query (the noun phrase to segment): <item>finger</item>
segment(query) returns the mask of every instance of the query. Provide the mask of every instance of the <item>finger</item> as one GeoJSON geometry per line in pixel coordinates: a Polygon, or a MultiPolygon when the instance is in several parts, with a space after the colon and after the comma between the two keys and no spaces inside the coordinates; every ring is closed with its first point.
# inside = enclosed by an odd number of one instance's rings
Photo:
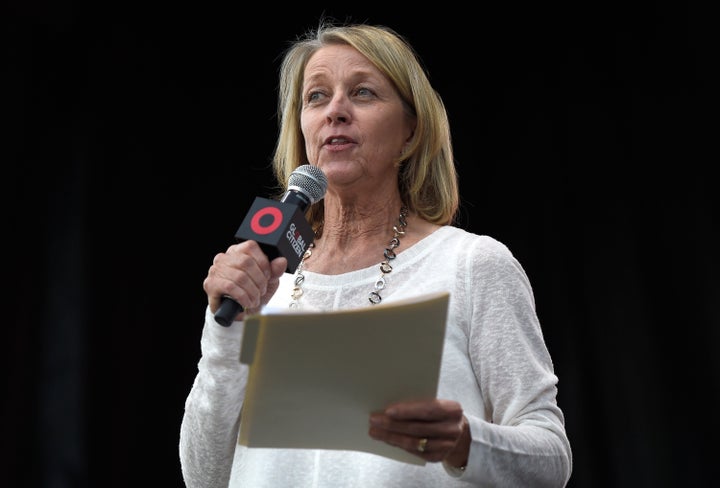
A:
{"type": "Polygon", "coordinates": [[[427,461],[434,462],[443,460],[453,448],[456,443],[451,439],[426,436],[421,437],[402,434],[392,433],[385,431],[379,431],[371,428],[369,433],[371,438],[403,449],[410,453],[422,458],[427,461]]]}
{"type": "Polygon", "coordinates": [[[371,418],[370,423],[372,427],[385,432],[388,438],[395,436],[420,438],[427,437],[442,439],[448,439],[454,443],[462,433],[462,419],[458,420],[429,421],[397,420],[382,414],[374,414],[371,418]]]}
{"type": "MultiPolygon", "coordinates": [[[[434,399],[424,401],[398,402],[391,405],[383,411],[371,414],[369,434],[373,438],[404,449],[430,462],[436,462],[444,460],[454,453],[463,434],[465,421],[460,404],[454,401],[434,399]]],[[[465,451],[462,455],[467,456],[465,451]]]]}
{"type": "Polygon", "coordinates": [[[457,402],[449,400],[437,399],[427,400],[399,402],[389,405],[385,410],[385,414],[394,419],[401,420],[444,421],[442,420],[456,421],[462,418],[463,412],[461,405],[457,402]]]}
{"type": "Polygon", "coordinates": [[[216,255],[206,277],[203,286],[209,298],[211,310],[215,311],[223,296],[230,296],[245,307],[256,307],[260,305],[260,299],[266,292],[271,271],[268,260],[255,241],[248,241],[229,247],[227,252],[216,255]]]}
{"type": "Polygon", "coordinates": [[[385,430],[389,433],[420,438],[429,437],[444,439],[448,439],[455,442],[463,432],[463,412],[460,404],[454,401],[433,399],[425,401],[399,402],[391,405],[383,412],[373,413],[369,419],[372,426],[385,430]]]}
{"type": "Polygon", "coordinates": [[[270,264],[271,276],[267,284],[267,288],[266,292],[263,296],[263,303],[266,303],[274,294],[279,286],[280,277],[283,275],[287,267],[287,259],[283,257],[277,257],[270,264]]]}
{"type": "Polygon", "coordinates": [[[281,256],[276,258],[270,262],[271,272],[271,278],[279,278],[284,273],[287,268],[288,263],[287,258],[281,256]]]}

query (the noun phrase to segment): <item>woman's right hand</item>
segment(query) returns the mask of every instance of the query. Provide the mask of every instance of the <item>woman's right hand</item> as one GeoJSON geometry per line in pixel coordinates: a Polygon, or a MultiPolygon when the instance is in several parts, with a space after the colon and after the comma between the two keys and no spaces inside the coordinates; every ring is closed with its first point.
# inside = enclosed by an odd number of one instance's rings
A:
{"type": "MultiPolygon", "coordinates": [[[[226,252],[217,254],[214,258],[203,284],[203,288],[207,295],[211,312],[215,313],[219,307],[224,296],[229,296],[244,307],[244,313],[253,313],[259,311],[260,307],[268,302],[279,286],[279,280],[287,266],[287,258],[280,256],[270,262],[256,241],[249,240],[230,246],[226,252]]],[[[235,319],[241,319],[243,314],[241,312],[235,319]]]]}

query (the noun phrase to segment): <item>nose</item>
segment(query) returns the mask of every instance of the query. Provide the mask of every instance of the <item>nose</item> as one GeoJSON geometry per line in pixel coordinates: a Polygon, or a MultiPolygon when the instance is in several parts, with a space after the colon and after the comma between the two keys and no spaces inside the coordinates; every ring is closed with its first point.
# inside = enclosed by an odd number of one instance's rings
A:
{"type": "Polygon", "coordinates": [[[347,123],[350,119],[349,101],[344,95],[336,94],[328,105],[327,115],[328,123],[332,124],[335,123],[347,123]]]}

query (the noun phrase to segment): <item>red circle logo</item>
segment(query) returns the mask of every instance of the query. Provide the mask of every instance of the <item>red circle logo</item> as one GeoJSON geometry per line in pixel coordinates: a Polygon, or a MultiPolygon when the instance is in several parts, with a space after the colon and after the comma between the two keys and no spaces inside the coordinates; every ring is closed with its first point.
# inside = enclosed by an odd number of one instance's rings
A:
{"type": "Polygon", "coordinates": [[[252,217],[250,225],[252,231],[257,234],[262,235],[270,234],[279,228],[283,220],[281,210],[275,207],[268,206],[257,211],[252,217]],[[261,218],[268,215],[271,216],[272,220],[270,224],[263,226],[260,221],[261,218]]]}

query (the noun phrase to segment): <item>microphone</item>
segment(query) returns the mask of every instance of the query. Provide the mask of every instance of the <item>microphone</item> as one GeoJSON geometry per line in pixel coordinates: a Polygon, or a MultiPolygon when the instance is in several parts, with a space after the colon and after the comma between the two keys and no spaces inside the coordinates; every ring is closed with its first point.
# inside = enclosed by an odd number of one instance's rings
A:
{"type": "MultiPolygon", "coordinates": [[[[324,197],[327,187],[327,178],[320,168],[309,164],[305,164],[296,168],[289,177],[287,191],[279,201],[260,197],[256,198],[235,235],[237,242],[255,240],[270,260],[280,256],[286,257],[288,262],[286,272],[294,273],[305,252],[314,239],[314,231],[305,218],[305,212],[310,205],[319,201],[324,197]]],[[[243,310],[242,306],[229,296],[225,296],[214,316],[215,320],[221,325],[227,327],[231,325],[235,316],[243,310]]]]}

